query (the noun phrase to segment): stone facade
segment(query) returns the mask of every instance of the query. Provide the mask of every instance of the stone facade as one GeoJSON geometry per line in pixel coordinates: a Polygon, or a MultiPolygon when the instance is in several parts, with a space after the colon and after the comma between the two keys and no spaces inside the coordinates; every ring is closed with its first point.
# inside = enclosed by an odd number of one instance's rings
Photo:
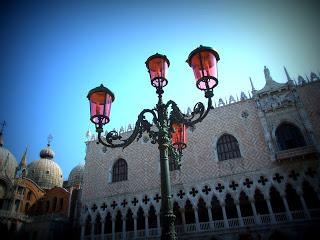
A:
{"type": "MultiPolygon", "coordinates": [[[[5,160],[3,171],[0,171],[0,227],[1,237],[5,239],[79,239],[78,219],[80,215],[79,210],[81,203],[79,198],[81,182],[83,171],[77,167],[74,170],[71,178],[77,181],[72,184],[67,183],[67,189],[61,187],[63,179],[61,169],[53,160],[54,154],[49,146],[39,152],[41,159],[33,162],[27,166],[27,150],[25,151],[19,165],[14,164],[14,169],[8,167],[9,160],[5,160]]],[[[3,148],[3,139],[1,135],[1,151],[7,154],[8,150],[3,148]]],[[[2,164],[4,159],[0,159],[2,164]]],[[[14,155],[12,158],[15,161],[14,155]]]]}
{"type": "MultiPolygon", "coordinates": [[[[319,209],[320,197],[319,181],[320,121],[320,106],[318,102],[320,94],[320,82],[317,77],[313,82],[297,85],[290,78],[286,84],[276,83],[265,69],[266,79],[266,86],[260,91],[252,90],[252,97],[242,97],[240,101],[233,101],[226,105],[211,110],[206,118],[192,131],[187,132],[187,147],[183,152],[181,169],[170,172],[173,198],[178,219],[176,226],[178,236],[182,239],[237,239],[248,234],[248,227],[258,236],[266,239],[275,233],[276,226],[281,223],[286,234],[293,233],[297,235],[300,231],[292,232],[297,223],[306,228],[306,222],[318,223],[320,215],[319,209]],[[219,140],[225,133],[235,137],[240,151],[240,157],[219,161],[217,145],[219,140]],[[302,136],[304,144],[283,149],[280,144],[279,129],[284,124],[294,127],[302,136]],[[219,220],[215,217],[218,211],[213,199],[217,199],[222,216],[219,220]],[[261,192],[266,211],[261,209],[259,197],[261,192]],[[277,211],[276,196],[284,203],[277,211]],[[299,201],[299,207],[294,207],[293,197],[299,201]],[[247,214],[244,206],[249,207],[251,214],[247,214]],[[312,202],[308,197],[306,188],[312,196],[312,202]]],[[[159,238],[160,230],[160,176],[159,153],[157,145],[152,145],[145,137],[123,149],[106,149],[94,139],[87,142],[87,148],[82,198],[85,205],[82,210],[82,238],[117,239],[159,238]],[[124,159],[127,164],[127,180],[112,182],[113,167],[118,159],[124,159]],[[144,214],[144,223],[139,223],[141,210],[144,214]]],[[[121,135],[125,138],[132,132],[127,132],[121,135]]],[[[286,144],[294,144],[287,140],[286,144]]]]}

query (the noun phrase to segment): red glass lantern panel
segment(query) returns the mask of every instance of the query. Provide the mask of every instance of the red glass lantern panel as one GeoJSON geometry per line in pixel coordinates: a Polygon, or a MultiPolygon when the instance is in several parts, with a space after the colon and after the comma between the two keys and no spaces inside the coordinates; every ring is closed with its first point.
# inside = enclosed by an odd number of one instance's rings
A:
{"type": "Polygon", "coordinates": [[[158,53],[148,58],[146,62],[146,65],[148,69],[152,86],[153,86],[160,89],[167,85],[166,73],[168,68],[170,64],[169,60],[167,59],[165,55],[162,55],[158,53]]]}
{"type": "Polygon", "coordinates": [[[207,47],[200,46],[200,47],[191,52],[189,56],[187,61],[190,67],[191,66],[192,67],[196,81],[197,81],[197,87],[201,90],[208,90],[212,89],[217,86],[218,82],[217,65],[218,60],[219,62],[219,56],[217,52],[211,48],[207,47]]]}
{"type": "Polygon", "coordinates": [[[186,127],[184,124],[180,123],[174,123],[173,122],[172,127],[174,130],[174,131],[172,134],[172,143],[175,148],[180,151],[182,151],[186,146],[186,140],[187,142],[186,135],[186,127]]]}
{"type": "Polygon", "coordinates": [[[112,92],[107,88],[106,88],[102,85],[100,85],[100,86],[96,88],[91,90],[88,94],[88,98],[90,103],[90,119],[93,123],[97,124],[101,124],[103,125],[109,122],[109,120],[112,102],[114,101],[114,96],[112,92]]]}

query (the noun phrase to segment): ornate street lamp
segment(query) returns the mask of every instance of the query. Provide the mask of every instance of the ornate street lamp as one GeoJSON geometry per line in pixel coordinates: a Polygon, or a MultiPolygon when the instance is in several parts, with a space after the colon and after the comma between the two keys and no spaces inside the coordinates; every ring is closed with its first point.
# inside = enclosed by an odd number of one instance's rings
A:
{"type": "Polygon", "coordinates": [[[166,56],[157,53],[147,59],[146,65],[150,75],[151,85],[156,88],[156,92],[158,95],[158,102],[155,108],[151,109],[144,109],[139,115],[134,129],[131,135],[125,140],[115,131],[108,132],[106,136],[102,138],[103,126],[109,122],[111,105],[114,100],[114,96],[112,92],[102,85],[89,91],[88,97],[90,104],[91,121],[95,124],[99,143],[111,148],[122,147],[124,148],[130,144],[136,139],[139,140],[144,132],[148,132],[153,144],[158,143],[160,155],[161,181],[161,206],[162,232],[161,239],[176,239],[176,235],[174,223],[175,219],[173,212],[173,208],[169,170],[168,155],[175,161],[181,162],[182,151],[186,146],[186,127],[192,127],[197,123],[202,121],[213,107],[212,105],[213,89],[218,85],[217,68],[217,63],[219,59],[218,53],[210,47],[205,47],[201,46],[190,53],[187,62],[193,69],[196,80],[196,86],[205,92],[205,96],[208,100],[207,110],[200,101],[195,105],[192,113],[188,115],[182,113],[175,102],[170,100],[165,104],[162,100],[163,88],[167,85],[166,72],[170,64],[166,56]],[[147,113],[151,114],[153,118],[151,124],[144,118],[147,113]],[[172,109],[168,118],[168,112],[170,106],[172,109]]]}
{"type": "Polygon", "coordinates": [[[206,92],[206,97],[212,96],[212,90],[216,87],[218,83],[217,68],[217,63],[220,59],[218,53],[210,47],[205,47],[201,45],[199,47],[190,53],[187,62],[192,69],[193,69],[196,80],[196,84],[199,89],[206,92]]]}
{"type": "Polygon", "coordinates": [[[105,87],[101,84],[100,86],[93,89],[89,91],[88,96],[87,96],[90,102],[90,119],[94,124],[98,125],[98,126],[102,124],[103,125],[109,122],[110,118],[109,120],[110,115],[111,105],[114,100],[114,95],[109,89],[105,87]]]}

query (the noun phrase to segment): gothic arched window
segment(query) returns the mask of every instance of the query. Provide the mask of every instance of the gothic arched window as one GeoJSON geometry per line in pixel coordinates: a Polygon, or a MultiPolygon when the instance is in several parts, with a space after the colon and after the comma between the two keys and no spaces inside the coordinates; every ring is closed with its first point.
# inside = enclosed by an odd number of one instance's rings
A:
{"type": "Polygon", "coordinates": [[[112,182],[118,182],[127,180],[128,170],[127,164],[125,160],[123,159],[118,159],[115,163],[112,170],[112,182]]]}
{"type": "Polygon", "coordinates": [[[241,157],[239,146],[237,139],[233,136],[229,134],[223,134],[219,139],[217,143],[217,150],[219,162],[220,161],[234,158],[238,158],[241,157]]]}
{"type": "Polygon", "coordinates": [[[306,145],[305,141],[298,127],[288,123],[283,123],[277,128],[275,133],[280,150],[285,150],[304,146],[306,145]]]}

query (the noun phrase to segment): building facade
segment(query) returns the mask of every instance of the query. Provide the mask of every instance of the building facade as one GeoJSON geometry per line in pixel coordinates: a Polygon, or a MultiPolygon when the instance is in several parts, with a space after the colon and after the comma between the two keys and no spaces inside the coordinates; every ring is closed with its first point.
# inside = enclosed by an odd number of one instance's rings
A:
{"type": "Polygon", "coordinates": [[[27,166],[27,149],[24,153],[19,165],[11,152],[4,147],[3,135],[1,130],[0,137],[0,225],[1,238],[6,239],[30,239],[34,240],[53,239],[79,239],[79,231],[78,227],[81,205],[80,199],[82,178],[84,169],[83,165],[76,166],[71,172],[65,188],[62,186],[63,182],[63,177],[62,172],[59,166],[54,160],[54,153],[49,144],[40,152],[40,159],[32,162],[27,166]]]}
{"type": "MultiPolygon", "coordinates": [[[[260,90],[255,90],[252,84],[252,95],[241,94],[241,98],[236,100],[232,95],[227,103],[220,98],[215,108],[211,110],[206,118],[194,128],[187,131],[187,147],[184,151],[180,166],[170,161],[172,190],[178,239],[276,239],[280,237],[284,239],[306,239],[319,224],[320,216],[319,160],[320,144],[320,107],[319,103],[320,89],[320,79],[314,72],[307,81],[299,75],[296,82],[292,80],[286,70],[287,82],[282,84],[278,83],[272,79],[269,70],[266,66],[264,70],[266,85],[260,90]]],[[[144,135],[140,140],[123,149],[106,149],[92,137],[87,141],[86,159],[81,200],[84,204],[81,213],[81,239],[159,239],[161,231],[160,212],[161,201],[160,188],[160,169],[158,148],[144,135]]],[[[130,131],[122,134],[124,139],[130,135],[130,131]]]]}

